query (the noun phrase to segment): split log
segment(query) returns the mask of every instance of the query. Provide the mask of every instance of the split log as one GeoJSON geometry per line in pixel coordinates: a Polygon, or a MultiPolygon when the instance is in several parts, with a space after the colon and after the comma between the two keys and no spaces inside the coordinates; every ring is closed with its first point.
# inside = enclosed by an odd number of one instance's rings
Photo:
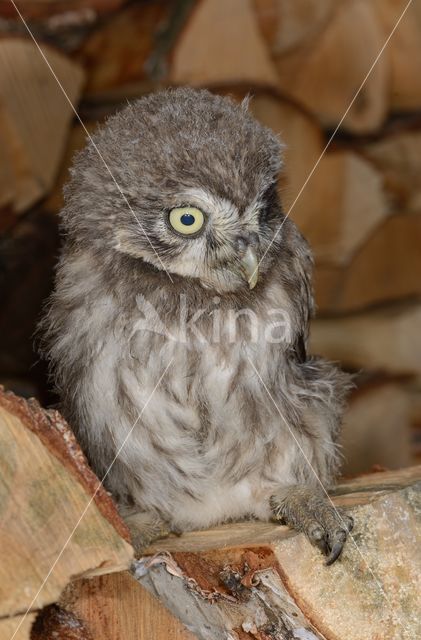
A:
{"type": "Polygon", "coordinates": [[[421,467],[392,472],[384,472],[361,477],[338,487],[333,498],[336,505],[346,506],[355,518],[353,538],[347,542],[341,559],[329,568],[324,565],[320,552],[310,545],[303,535],[270,523],[244,522],[158,541],[147,550],[151,555],[135,563],[134,574],[138,581],[186,625],[191,633],[172,632],[174,627],[160,628],[160,608],[152,609],[157,622],[148,625],[150,599],[132,578],[118,574],[76,582],[61,604],[85,623],[95,637],[107,640],[140,637],[156,640],[197,638],[201,640],[219,640],[224,637],[233,640],[277,640],[291,638],[342,640],[375,640],[379,638],[396,638],[412,640],[421,633],[418,607],[420,575],[417,543],[419,520],[416,515],[420,489],[421,467]],[[142,635],[140,629],[150,629],[150,635],[142,635]]]}
{"type": "MultiPolygon", "coordinates": [[[[80,11],[87,8],[98,14],[102,14],[114,10],[120,6],[123,0],[26,0],[25,3],[18,3],[18,6],[25,19],[35,20],[48,18],[54,15],[80,11]]],[[[9,0],[0,0],[0,17],[19,19],[13,6],[9,0]]]]}
{"type": "MultiPolygon", "coordinates": [[[[0,170],[4,187],[2,191],[2,204],[7,205],[14,215],[15,220],[17,213],[22,211],[42,197],[43,190],[32,170],[25,149],[24,145],[10,112],[2,103],[0,97],[0,135],[2,146],[2,153],[0,157],[0,170]]],[[[0,43],[0,58],[1,56],[1,41],[0,43]]]]}
{"type": "Polygon", "coordinates": [[[108,14],[117,10],[126,0],[31,0],[17,3],[19,14],[10,0],[0,0],[1,32],[10,36],[28,37],[27,25],[37,41],[47,43],[64,52],[71,53],[78,49],[87,37],[89,32],[94,29],[98,22],[108,14]]]}
{"type": "MultiPolygon", "coordinates": [[[[27,208],[48,192],[54,181],[64,147],[73,112],[46,63],[34,44],[27,39],[15,38],[2,38],[0,42],[0,130],[4,131],[8,141],[5,152],[11,167],[13,191],[13,208],[19,212],[27,208]]],[[[42,51],[59,79],[70,100],[75,104],[81,91],[84,75],[81,68],[50,47],[42,44],[42,51]]]]}
{"type": "Polygon", "coordinates": [[[421,321],[421,304],[406,304],[399,306],[336,318],[320,318],[313,321],[311,331],[311,350],[334,360],[339,360],[346,366],[354,369],[379,370],[393,374],[421,375],[421,334],[419,329],[421,321]]]}
{"type": "Polygon", "coordinates": [[[373,232],[371,236],[351,260],[350,264],[343,269],[321,265],[317,265],[315,271],[315,291],[319,314],[355,311],[382,303],[392,302],[414,297],[421,296],[421,251],[421,216],[417,214],[391,216],[373,232]]]}
{"type": "Polygon", "coordinates": [[[84,42],[76,57],[88,74],[83,99],[95,102],[101,102],[107,100],[117,100],[140,95],[157,87],[149,72],[148,65],[157,44],[158,34],[163,31],[171,16],[171,4],[166,0],[160,0],[150,3],[132,4],[119,12],[109,21],[97,28],[84,42]]]}
{"type": "Polygon", "coordinates": [[[328,154],[323,157],[309,181],[291,215],[311,245],[318,262],[336,265],[346,264],[379,224],[388,214],[388,206],[382,187],[382,178],[368,163],[352,152],[339,151],[328,154]]]}
{"type": "Polygon", "coordinates": [[[331,19],[336,2],[332,0],[295,0],[291,2],[287,0],[253,0],[260,28],[268,44],[272,55],[278,56],[297,47],[310,44],[331,19]]]}
{"type": "Polygon", "coordinates": [[[395,206],[398,210],[421,211],[421,190],[419,179],[421,172],[421,130],[409,130],[384,137],[361,148],[362,154],[376,166],[376,168],[383,174],[385,187],[393,199],[395,206]]]}
{"type": "Polygon", "coordinates": [[[172,60],[168,80],[172,84],[199,86],[223,86],[237,84],[255,87],[267,87],[277,89],[279,84],[277,73],[258,27],[251,0],[232,0],[228,3],[224,0],[200,0],[188,20],[172,53],[172,60]]]}
{"type": "Polygon", "coordinates": [[[58,412],[43,410],[35,400],[26,401],[0,388],[0,508],[1,515],[0,542],[3,557],[0,566],[0,595],[1,639],[10,640],[8,633],[16,621],[15,630],[23,619],[7,620],[7,617],[21,615],[28,610],[31,614],[47,604],[57,601],[72,577],[79,575],[94,575],[123,570],[130,565],[132,553],[127,529],[119,517],[112,501],[90,469],[68,426],[58,412]]]}
{"type": "Polygon", "coordinates": [[[410,447],[411,431],[411,399],[409,391],[405,388],[402,380],[382,377],[375,377],[357,385],[356,390],[351,394],[345,415],[341,432],[341,440],[343,459],[342,473],[346,475],[354,475],[368,472],[375,467],[394,469],[405,467],[411,465],[411,451],[410,447]]]}
{"type": "MultiPolygon", "coordinates": [[[[77,580],[68,587],[60,600],[60,609],[54,617],[47,611],[49,618],[49,630],[41,636],[39,640],[54,640],[53,632],[60,631],[60,627],[62,615],[56,615],[64,610],[69,615],[74,616],[90,635],[88,639],[97,640],[192,640],[196,638],[167,608],[147,591],[127,572],[122,572],[89,579],[77,580]]],[[[42,611],[39,617],[40,622],[46,616],[42,611]]],[[[38,640],[38,637],[31,637],[31,640],[38,640]]]]}
{"type": "MultiPolygon", "coordinates": [[[[388,45],[387,55],[390,61],[390,102],[393,110],[409,110],[420,109],[421,103],[421,2],[415,0],[406,12],[388,45]]],[[[388,37],[408,3],[404,0],[375,0],[373,6],[378,15],[384,31],[384,40],[388,37]]]]}
{"type": "Polygon", "coordinates": [[[30,637],[31,629],[36,617],[36,613],[31,612],[26,615],[19,615],[10,617],[6,617],[0,620],[0,640],[28,640],[30,637]]]}
{"type": "MultiPolygon", "coordinates": [[[[352,2],[341,2],[325,28],[313,42],[274,59],[279,75],[279,85],[282,91],[296,100],[317,116],[325,127],[335,127],[342,118],[384,44],[385,38],[377,16],[371,3],[364,0],[356,0],[352,2]]],[[[388,77],[389,67],[387,55],[383,55],[374,68],[344,121],[343,127],[359,134],[375,131],[383,123],[388,107],[388,77]]]]}

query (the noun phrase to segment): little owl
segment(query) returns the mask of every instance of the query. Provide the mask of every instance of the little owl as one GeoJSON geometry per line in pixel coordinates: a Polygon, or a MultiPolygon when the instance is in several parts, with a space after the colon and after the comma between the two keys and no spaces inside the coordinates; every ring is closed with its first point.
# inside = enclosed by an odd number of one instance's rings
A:
{"type": "Polygon", "coordinates": [[[114,496],[132,532],[137,551],[163,533],[209,527],[222,522],[248,518],[275,519],[302,531],[327,555],[329,564],[339,556],[353,521],[335,510],[321,489],[332,482],[338,467],[337,438],[344,398],[349,387],[348,376],[329,363],[306,354],[309,319],[313,309],[311,285],[312,259],[307,245],[292,221],[282,213],[277,191],[282,146],[274,133],[254,120],[246,107],[206,91],[183,88],[163,91],[138,100],[109,119],[75,160],[61,218],[64,241],[51,302],[43,322],[46,347],[65,416],[74,427],[89,461],[114,496]]]}

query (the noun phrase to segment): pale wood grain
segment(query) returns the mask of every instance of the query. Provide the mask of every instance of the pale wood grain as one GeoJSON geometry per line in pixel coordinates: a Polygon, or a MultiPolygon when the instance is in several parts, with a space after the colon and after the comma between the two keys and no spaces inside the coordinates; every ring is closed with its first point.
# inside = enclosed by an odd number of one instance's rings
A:
{"type": "Polygon", "coordinates": [[[195,636],[189,632],[183,624],[178,620],[153,596],[145,589],[127,572],[104,576],[75,582],[62,599],[66,608],[70,610],[83,620],[95,640],[167,640],[194,640],[195,636]]]}
{"type": "Polygon", "coordinates": [[[92,500],[94,493],[93,487],[99,483],[88,468],[68,428],[55,413],[45,414],[42,410],[0,390],[0,546],[2,553],[0,568],[0,616],[10,616],[30,609],[34,611],[49,603],[55,602],[73,576],[120,571],[129,566],[132,556],[132,548],[116,529],[119,519],[103,490],[92,500]]]}

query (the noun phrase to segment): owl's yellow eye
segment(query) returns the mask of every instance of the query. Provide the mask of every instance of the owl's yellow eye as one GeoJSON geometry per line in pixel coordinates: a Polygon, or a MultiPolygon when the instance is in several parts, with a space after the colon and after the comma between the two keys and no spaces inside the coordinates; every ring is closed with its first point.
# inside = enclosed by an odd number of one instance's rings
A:
{"type": "Polygon", "coordinates": [[[169,216],[169,221],[172,227],[179,233],[185,235],[189,235],[196,234],[203,227],[204,221],[204,215],[198,208],[186,206],[188,207],[178,207],[171,210],[169,216]]]}

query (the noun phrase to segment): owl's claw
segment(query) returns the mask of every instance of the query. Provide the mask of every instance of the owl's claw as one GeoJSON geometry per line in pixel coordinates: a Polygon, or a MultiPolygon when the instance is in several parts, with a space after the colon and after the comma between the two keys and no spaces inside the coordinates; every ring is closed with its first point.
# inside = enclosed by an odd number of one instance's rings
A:
{"type": "Polygon", "coordinates": [[[340,556],[349,533],[353,527],[353,519],[349,516],[341,513],[322,496],[313,489],[301,486],[282,488],[270,498],[270,505],[275,519],[291,526],[296,529],[305,533],[311,542],[321,550],[323,554],[327,556],[326,565],[332,565],[340,556]]]}

